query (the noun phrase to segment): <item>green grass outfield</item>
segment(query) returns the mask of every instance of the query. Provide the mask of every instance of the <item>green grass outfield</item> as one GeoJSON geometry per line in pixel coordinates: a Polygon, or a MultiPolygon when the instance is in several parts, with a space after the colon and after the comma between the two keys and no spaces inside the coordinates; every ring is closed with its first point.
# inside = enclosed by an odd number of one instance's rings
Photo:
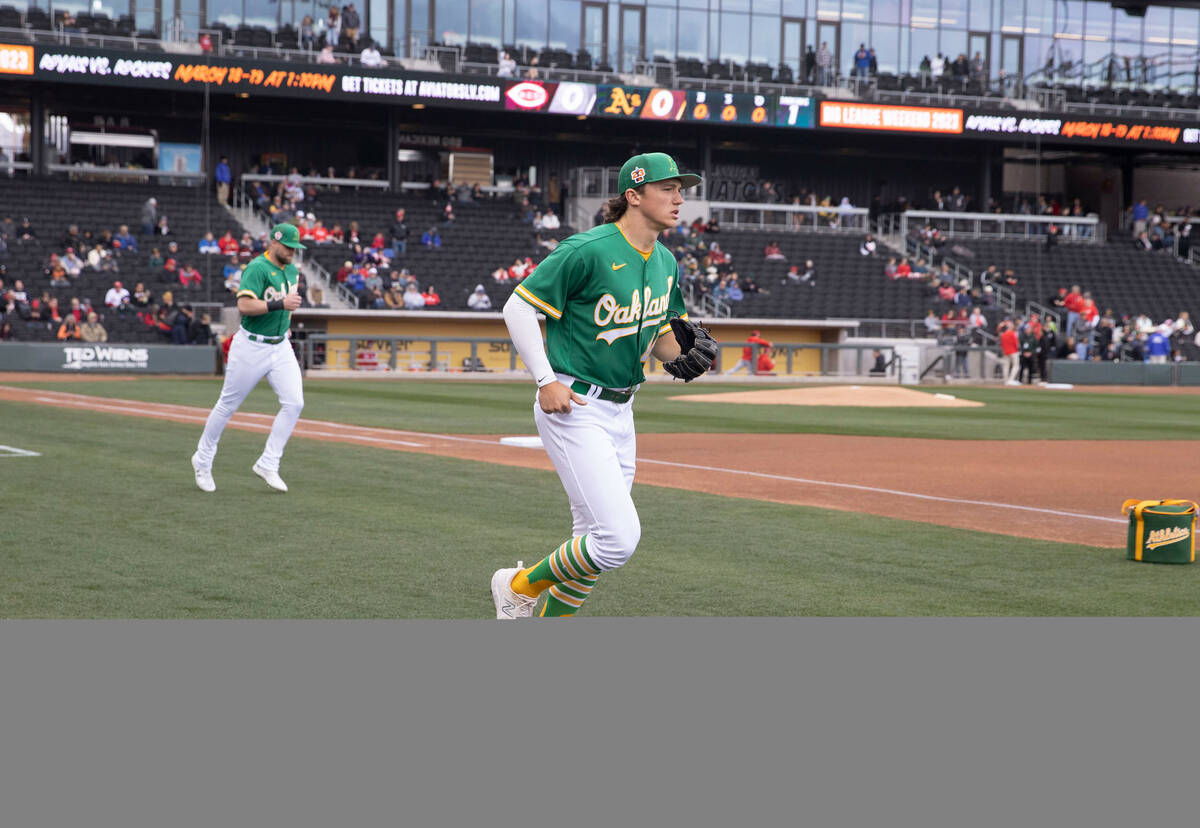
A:
{"type": "MultiPolygon", "coordinates": [[[[703,383],[647,384],[638,394],[635,408],[639,432],[816,433],[945,439],[1158,439],[1194,436],[1200,396],[1063,392],[1034,389],[949,388],[954,396],[986,403],[984,408],[918,409],[744,405],[713,403],[682,403],[669,399],[674,396],[785,387],[703,383]]],[[[533,390],[529,382],[307,379],[303,417],[365,425],[447,433],[532,433],[533,390]]],[[[135,382],[50,382],[9,384],[100,396],[211,407],[220,392],[220,379],[146,379],[135,382]]],[[[277,409],[275,398],[264,381],[247,400],[242,410],[274,414],[277,409]]]]}
{"type": "MultiPolygon", "coordinates": [[[[294,438],[283,471],[293,491],[276,495],[249,471],[265,436],[229,429],[214,470],[219,490],[210,496],[195,489],[188,461],[199,427],[0,401],[0,443],[40,452],[42,457],[0,457],[0,617],[145,617],[200,618],[489,617],[493,612],[486,584],[496,566],[543,557],[569,533],[567,501],[553,473],[294,438]]],[[[867,516],[637,486],[634,493],[643,522],[643,542],[628,567],[604,577],[583,613],[590,616],[953,616],[1200,615],[1200,567],[1127,563],[1122,551],[1019,539],[867,516]]],[[[638,397],[638,418],[641,431],[773,431],[963,438],[1143,438],[1193,434],[1197,398],[955,388],[953,394],[990,403],[986,408],[938,411],[700,405],[668,401],[668,395],[716,390],[713,385],[648,386],[638,397]]],[[[529,384],[313,380],[306,382],[306,417],[378,426],[447,432],[532,433],[529,384]]],[[[218,380],[147,380],[138,382],[37,384],[77,393],[210,406],[220,389],[218,380]]],[[[274,412],[274,398],[264,384],[244,410],[274,412]]]]}

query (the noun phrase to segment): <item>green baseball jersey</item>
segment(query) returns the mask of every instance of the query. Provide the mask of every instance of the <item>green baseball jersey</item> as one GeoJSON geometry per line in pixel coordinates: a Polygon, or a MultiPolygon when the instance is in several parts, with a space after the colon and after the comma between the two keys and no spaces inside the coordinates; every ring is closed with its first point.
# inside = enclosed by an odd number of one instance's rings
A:
{"type": "Polygon", "coordinates": [[[644,367],[657,336],[669,332],[668,311],[686,317],[676,260],[667,248],[658,241],[650,252],[636,250],[614,222],[568,237],[517,287],[514,293],[546,315],[547,356],[553,369],[602,387],[622,389],[644,382],[644,367]]]}
{"type": "MultiPolygon", "coordinates": [[[[249,262],[243,271],[237,297],[247,296],[267,301],[282,300],[287,292],[293,289],[298,282],[299,270],[293,265],[289,264],[281,268],[264,254],[249,262]]],[[[282,337],[289,329],[291,312],[283,309],[256,316],[242,315],[241,324],[248,332],[268,337],[282,337]]]]}

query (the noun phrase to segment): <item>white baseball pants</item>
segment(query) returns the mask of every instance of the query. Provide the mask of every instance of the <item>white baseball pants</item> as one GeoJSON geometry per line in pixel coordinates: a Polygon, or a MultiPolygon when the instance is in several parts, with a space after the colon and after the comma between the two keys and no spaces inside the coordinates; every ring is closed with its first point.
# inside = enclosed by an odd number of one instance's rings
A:
{"type": "Polygon", "coordinates": [[[261,467],[278,472],[285,446],[299,418],[304,404],[301,372],[289,340],[274,344],[249,341],[246,330],[239,327],[230,348],[221,395],[209,416],[197,447],[197,463],[205,468],[211,468],[221,435],[228,422],[254,387],[265,376],[278,397],[280,410],[275,418],[263,452],[258,461],[261,467]]]}
{"type": "MultiPolygon", "coordinates": [[[[593,562],[603,571],[619,568],[631,557],[640,539],[641,531],[640,520],[631,497],[636,461],[636,439],[631,402],[620,404],[589,397],[587,405],[573,404],[568,414],[546,414],[535,401],[534,410],[535,422],[544,447],[551,459],[569,498],[573,521],[573,536],[586,535],[586,549],[593,562]]],[[[569,387],[575,378],[559,374],[558,378],[569,387]]]]}

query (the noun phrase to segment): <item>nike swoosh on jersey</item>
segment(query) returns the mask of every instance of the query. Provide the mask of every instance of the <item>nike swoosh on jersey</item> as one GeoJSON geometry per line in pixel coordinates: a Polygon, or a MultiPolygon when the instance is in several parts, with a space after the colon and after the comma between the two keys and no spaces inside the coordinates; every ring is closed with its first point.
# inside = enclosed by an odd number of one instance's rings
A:
{"type": "Polygon", "coordinates": [[[615,262],[611,264],[612,271],[618,271],[628,265],[626,263],[617,264],[615,262]]]}

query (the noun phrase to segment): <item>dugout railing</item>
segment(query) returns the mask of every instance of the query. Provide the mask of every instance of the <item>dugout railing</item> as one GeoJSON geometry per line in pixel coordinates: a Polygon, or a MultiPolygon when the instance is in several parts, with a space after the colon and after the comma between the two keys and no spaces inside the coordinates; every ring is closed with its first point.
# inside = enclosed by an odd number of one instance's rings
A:
{"type": "MultiPolygon", "coordinates": [[[[312,332],[295,336],[294,341],[304,370],[322,371],[404,372],[409,371],[467,373],[524,372],[519,357],[508,338],[329,334],[312,332]]],[[[746,346],[751,348],[750,365],[744,373],[756,376],[790,377],[799,380],[814,377],[877,377],[899,383],[907,375],[915,378],[916,366],[908,363],[905,355],[891,343],[776,343],[769,349],[775,367],[770,371],[757,371],[757,366],[762,347],[741,341],[721,342],[713,374],[724,373],[737,365],[746,346]],[[884,375],[872,374],[874,350],[880,350],[888,367],[884,375]]],[[[651,371],[660,370],[652,357],[648,366],[651,371]]]]}

